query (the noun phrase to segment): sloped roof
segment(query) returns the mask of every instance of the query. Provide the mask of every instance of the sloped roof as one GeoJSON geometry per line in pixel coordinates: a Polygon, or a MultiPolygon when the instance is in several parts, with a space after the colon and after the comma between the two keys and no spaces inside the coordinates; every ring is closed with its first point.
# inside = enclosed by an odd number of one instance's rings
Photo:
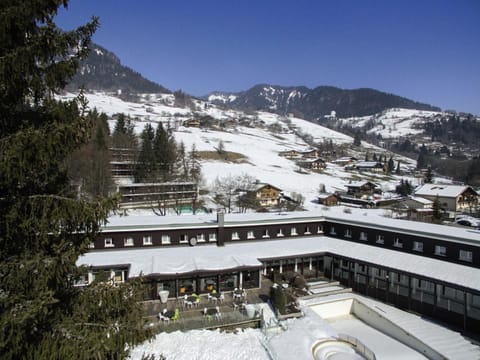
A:
{"type": "Polygon", "coordinates": [[[419,188],[415,190],[415,195],[420,196],[435,196],[451,198],[455,198],[460,195],[469,188],[474,191],[470,186],[466,185],[453,185],[431,184],[424,184],[419,188]]]}

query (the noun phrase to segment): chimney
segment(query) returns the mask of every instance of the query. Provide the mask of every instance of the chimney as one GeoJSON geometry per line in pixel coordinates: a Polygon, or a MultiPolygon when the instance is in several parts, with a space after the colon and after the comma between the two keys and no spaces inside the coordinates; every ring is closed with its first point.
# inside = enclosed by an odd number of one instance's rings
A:
{"type": "Polygon", "coordinates": [[[218,226],[217,231],[217,246],[224,246],[224,212],[223,210],[219,210],[218,212],[217,210],[217,222],[218,226]]]}

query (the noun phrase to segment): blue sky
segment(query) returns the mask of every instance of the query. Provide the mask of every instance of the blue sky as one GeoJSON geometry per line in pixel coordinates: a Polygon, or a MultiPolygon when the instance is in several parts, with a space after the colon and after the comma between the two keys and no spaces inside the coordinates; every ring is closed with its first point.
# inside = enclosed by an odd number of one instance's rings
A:
{"type": "Polygon", "coordinates": [[[94,41],[117,54],[123,63],[152,80],[172,90],[180,89],[193,95],[204,95],[214,90],[233,91],[245,90],[258,83],[281,85],[304,85],[311,88],[322,85],[328,85],[346,88],[370,87],[441,107],[480,114],[480,0],[239,0],[169,1],[147,0],[70,0],[68,9],[60,11],[56,21],[63,29],[71,29],[85,22],[94,15],[99,17],[101,25],[94,37],[94,41]]]}

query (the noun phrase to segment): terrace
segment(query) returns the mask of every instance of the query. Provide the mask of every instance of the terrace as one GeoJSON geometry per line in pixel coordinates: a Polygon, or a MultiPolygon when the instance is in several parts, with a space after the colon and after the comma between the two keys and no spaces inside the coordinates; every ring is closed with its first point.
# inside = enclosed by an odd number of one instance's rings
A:
{"type": "Polygon", "coordinates": [[[251,304],[265,303],[269,297],[271,282],[269,279],[263,279],[261,288],[245,290],[245,296],[234,296],[234,291],[224,292],[224,300],[217,300],[209,299],[207,294],[198,295],[199,300],[198,303],[194,302],[191,306],[185,306],[184,298],[169,298],[167,302],[162,304],[160,300],[144,301],[147,313],[147,322],[152,326],[156,327],[159,332],[186,331],[196,329],[231,329],[247,327],[260,327],[260,323],[262,318],[258,311],[251,313],[251,304]],[[172,312],[178,309],[179,313],[178,319],[174,321],[165,321],[159,320],[158,315],[165,309],[170,312],[172,312]],[[207,315],[203,314],[206,307],[212,314],[207,315]],[[220,315],[213,314],[218,306],[220,315]]]}

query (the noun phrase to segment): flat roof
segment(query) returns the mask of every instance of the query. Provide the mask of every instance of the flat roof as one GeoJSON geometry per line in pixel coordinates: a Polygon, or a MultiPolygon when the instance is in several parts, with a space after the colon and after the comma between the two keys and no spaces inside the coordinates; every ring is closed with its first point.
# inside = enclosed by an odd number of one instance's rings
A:
{"type": "MultiPolygon", "coordinates": [[[[264,225],[278,223],[288,224],[294,222],[303,223],[319,221],[325,221],[364,227],[375,229],[409,234],[442,240],[462,243],[476,246],[480,245],[480,231],[472,229],[464,229],[451,226],[397,219],[382,216],[386,210],[378,210],[335,207],[330,207],[323,210],[294,212],[285,212],[230,214],[224,214],[224,227],[264,225]]],[[[108,218],[108,223],[100,228],[104,232],[148,231],[174,229],[179,228],[210,228],[218,226],[216,213],[193,215],[167,216],[158,216],[149,214],[124,216],[116,215],[108,218]]]]}
{"type": "Polygon", "coordinates": [[[224,246],[208,245],[169,247],[162,247],[143,249],[131,249],[91,251],[78,258],[77,264],[97,267],[104,266],[114,266],[120,264],[130,264],[130,277],[153,274],[178,274],[204,270],[216,271],[239,268],[245,266],[261,266],[259,260],[275,258],[317,255],[323,253],[329,253],[401,271],[406,272],[475,290],[480,292],[480,269],[434,259],[368,245],[321,236],[312,236],[278,240],[268,240],[233,243],[228,243],[224,246]]]}

